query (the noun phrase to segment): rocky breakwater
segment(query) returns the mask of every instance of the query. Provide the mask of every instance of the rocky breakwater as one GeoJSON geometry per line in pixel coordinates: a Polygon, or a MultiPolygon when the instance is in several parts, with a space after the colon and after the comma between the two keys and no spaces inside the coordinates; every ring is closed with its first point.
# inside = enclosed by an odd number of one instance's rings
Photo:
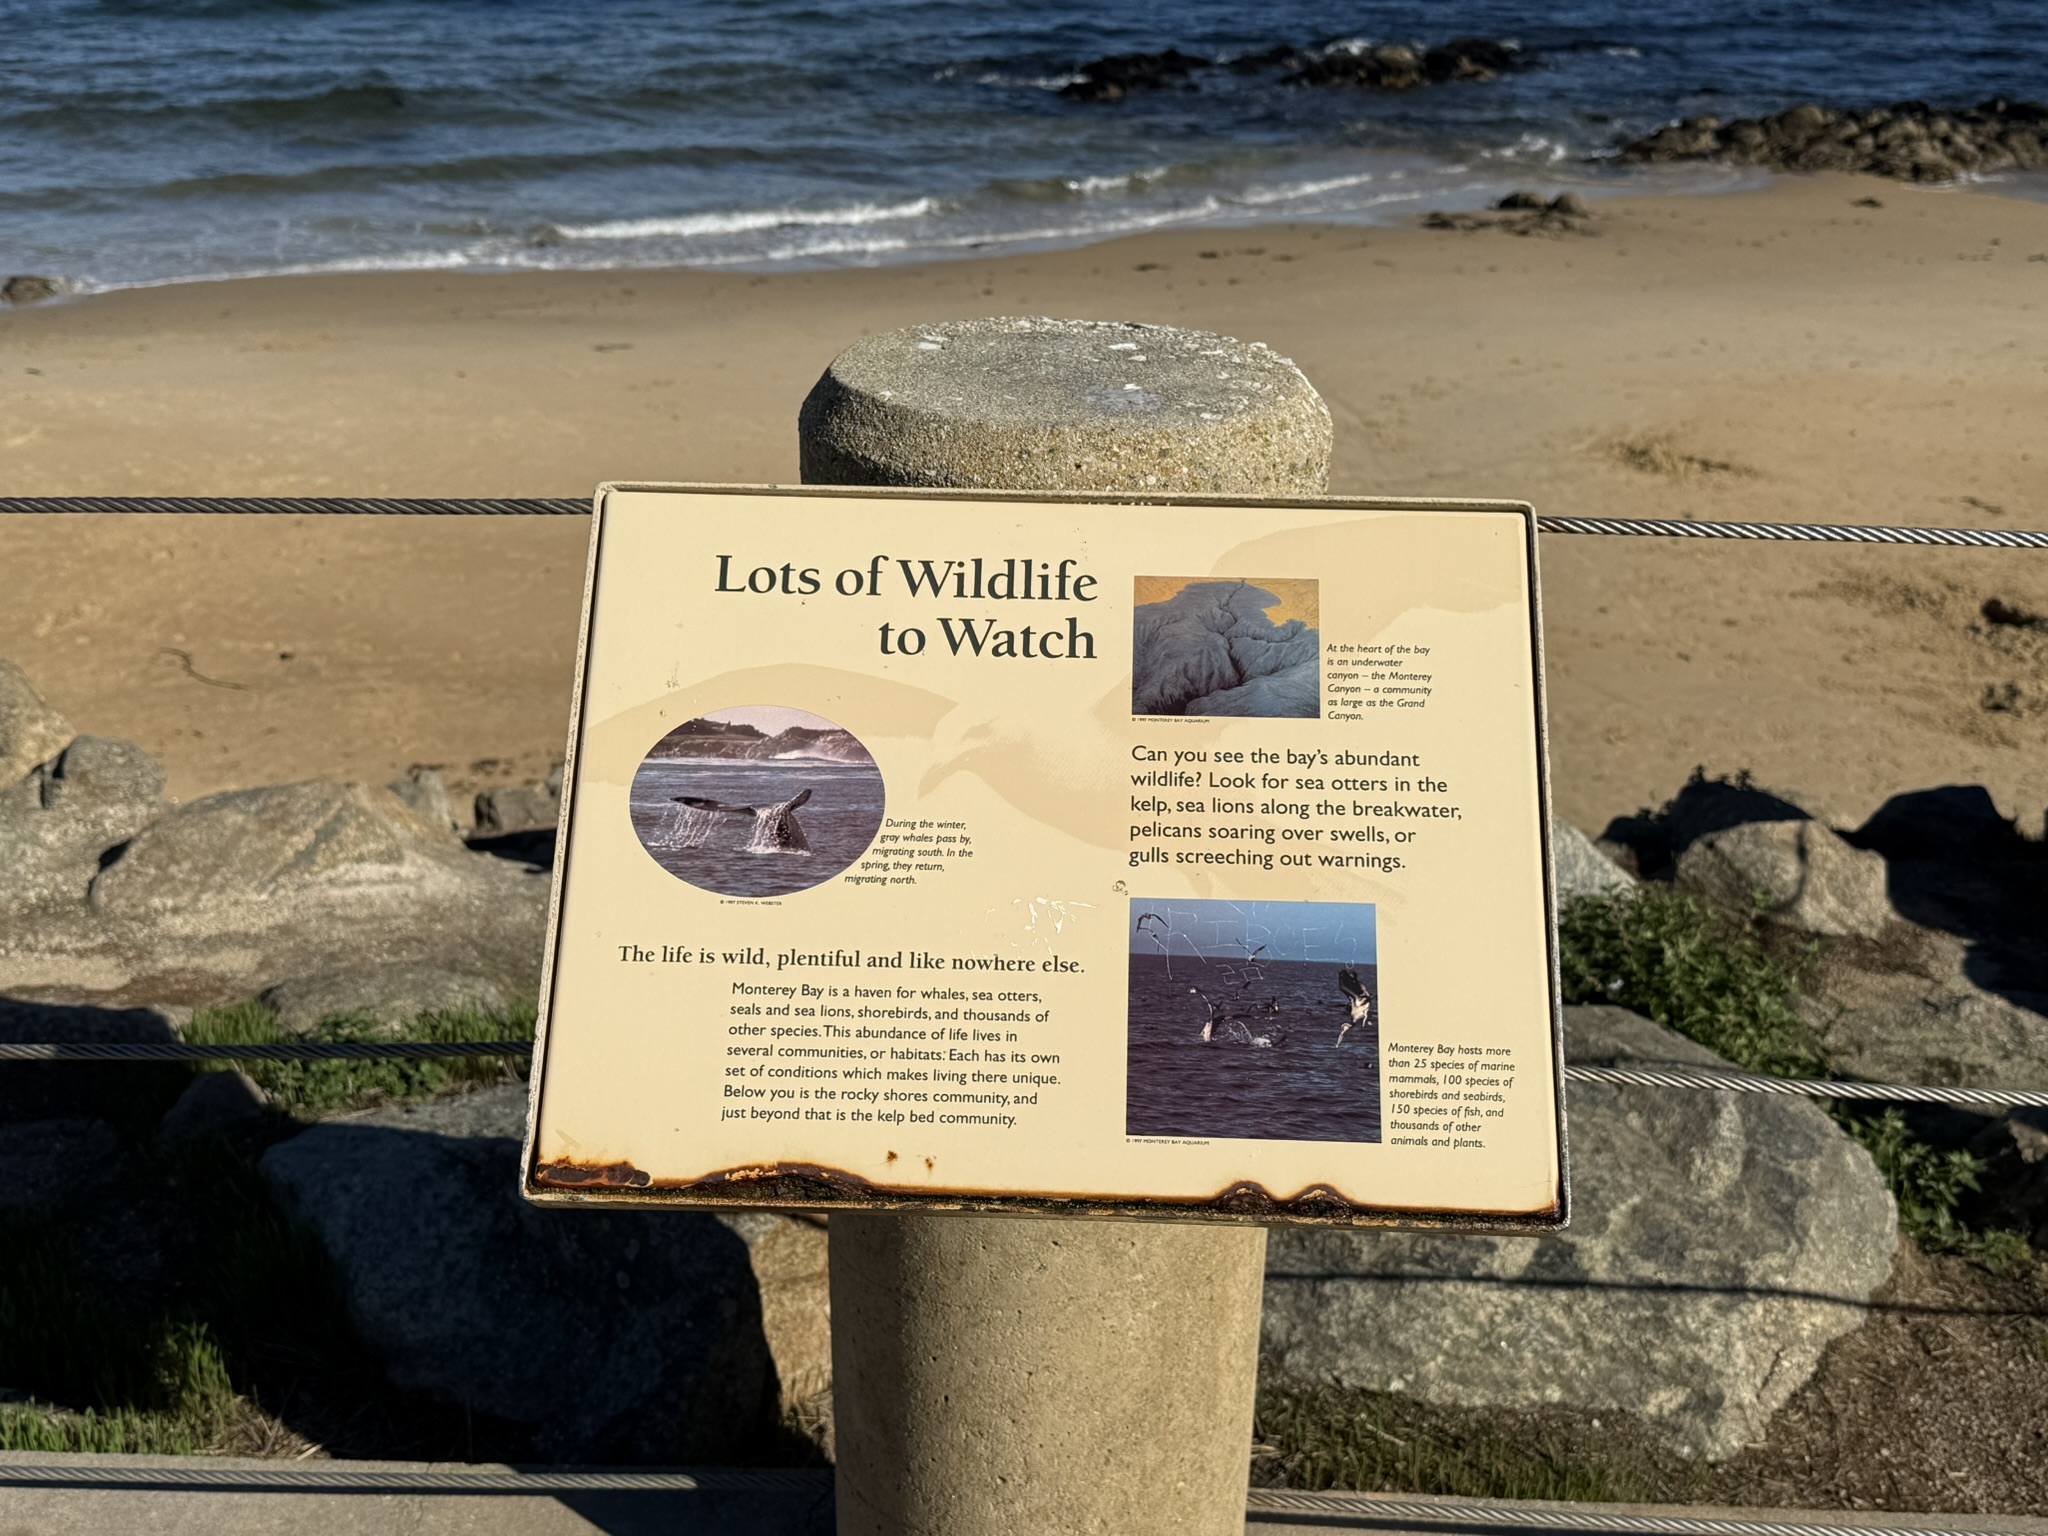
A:
{"type": "Polygon", "coordinates": [[[1711,115],[1688,118],[1621,145],[1617,157],[1627,163],[1714,161],[1794,172],[1834,171],[1869,174],[1922,183],[1942,183],[2000,171],[2048,169],[2048,104],[1993,99],[1971,108],[1944,111],[1916,101],[1858,110],[1804,104],[1771,116],[1724,121],[1711,115]]]}
{"type": "Polygon", "coordinates": [[[0,916],[0,996],[46,1004],[180,1011],[247,999],[275,988],[312,984],[339,1009],[400,974],[413,990],[427,985],[439,1007],[461,993],[486,1002],[533,992],[538,983],[548,882],[539,868],[469,850],[446,821],[422,817],[389,789],[327,780],[233,791],[178,805],[164,799],[161,769],[133,743],[78,736],[14,665],[0,661],[0,916]]]}
{"type": "MultiPolygon", "coordinates": [[[[1804,809],[1794,794],[1697,774],[1660,812],[1613,821],[1597,847],[1651,878],[1730,914],[1754,918],[1776,951],[1796,955],[1800,986],[1794,1009],[1809,1033],[1816,1072],[1868,1082],[2040,1091],[2048,1088],[2048,841],[2022,835],[1980,786],[1953,785],[1893,795],[1858,827],[1837,830],[1804,809]]],[[[1912,1140],[1940,1153],[1966,1152],[1979,1161],[1973,1183],[1958,1189],[1957,1215],[1975,1229],[2015,1232],[2048,1249],[2048,1116],[2038,1109],[1959,1108],[1910,1101],[1896,1107],[1912,1140]]]]}
{"type": "Polygon", "coordinates": [[[1805,989],[1799,1004],[1831,1072],[1868,1081],[1982,1088],[2048,1089],[2048,845],[2021,836],[1978,786],[1950,786],[1895,795],[1858,827],[1839,832],[1801,807],[1797,794],[1696,775],[1660,813],[1610,822],[1601,842],[1640,873],[1733,912],[1752,912],[1766,925],[1810,946],[1805,989]]]}
{"type": "Polygon", "coordinates": [[[1287,84],[1317,87],[1344,87],[1397,92],[1456,81],[1485,83],[1533,62],[1533,56],[1511,41],[1466,37],[1436,45],[1374,44],[1357,39],[1339,39],[1308,47],[1285,44],[1225,59],[1189,54],[1175,48],[1110,56],[1082,64],[1059,92],[1069,100],[1094,103],[1118,102],[1137,92],[1198,89],[1202,73],[1226,70],[1239,76],[1278,72],[1287,84]]]}
{"type": "Polygon", "coordinates": [[[1397,44],[1370,45],[1346,43],[1327,45],[1294,63],[1289,79],[1293,83],[1316,86],[1346,86],[1385,91],[1403,91],[1456,81],[1490,82],[1533,61],[1515,42],[1466,36],[1438,45],[1418,48],[1397,44]]]}
{"type": "MultiPolygon", "coordinates": [[[[1575,1212],[1568,1232],[1540,1238],[1276,1229],[1270,1236],[1263,1339],[1268,1377],[1401,1392],[1451,1406],[1529,1408],[1558,1404],[1599,1412],[1640,1414],[1685,1455],[1721,1460],[1762,1435],[1768,1419],[1814,1371],[1828,1343],[1864,1323],[1869,1299],[1889,1275],[1897,1230],[1894,1205],[1872,1160],[1812,1102],[1773,1096],[1581,1084],[1569,1091],[1575,1212]]],[[[1705,1049],[1618,1007],[1566,1009],[1566,1060],[1586,1064],[1723,1064],[1705,1049]]]]}

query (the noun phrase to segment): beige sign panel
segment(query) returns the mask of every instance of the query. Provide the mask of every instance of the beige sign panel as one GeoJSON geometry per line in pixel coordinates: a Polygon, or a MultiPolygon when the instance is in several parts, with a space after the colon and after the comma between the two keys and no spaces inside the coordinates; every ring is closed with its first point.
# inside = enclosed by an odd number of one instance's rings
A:
{"type": "Polygon", "coordinates": [[[601,491],[594,530],[524,1188],[535,1201],[787,1207],[928,1207],[1250,1220],[1542,1227],[1563,1221],[1565,1192],[1533,516],[1522,504],[991,496],[963,493],[614,486],[601,491]]]}

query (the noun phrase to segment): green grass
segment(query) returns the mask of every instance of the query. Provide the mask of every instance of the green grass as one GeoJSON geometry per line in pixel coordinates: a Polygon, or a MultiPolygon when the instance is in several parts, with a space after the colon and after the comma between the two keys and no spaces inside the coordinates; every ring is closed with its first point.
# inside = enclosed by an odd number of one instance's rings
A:
{"type": "Polygon", "coordinates": [[[1698,1042],[1745,1070],[1796,1077],[1825,1076],[1825,1065],[1814,1033],[1793,1009],[1811,956],[1785,956],[1765,944],[1754,916],[1728,914],[1690,895],[1649,883],[1617,894],[1574,899],[1566,905],[1558,925],[1565,1001],[1571,1004],[1612,1004],[1627,1008],[1698,1042]]]}
{"type": "Polygon", "coordinates": [[[0,1449],[44,1451],[91,1450],[188,1454],[211,1445],[233,1411],[236,1398],[219,1344],[203,1320],[137,1311],[92,1295],[76,1262],[70,1234],[59,1221],[45,1219],[12,1219],[0,1225],[0,1380],[45,1400],[93,1405],[80,1415],[48,1413],[35,1406],[0,1406],[0,1449]]]}
{"type": "MultiPolygon", "coordinates": [[[[312,1116],[389,1101],[438,1096],[465,1087],[508,1081],[512,1072],[523,1075],[524,1061],[473,1057],[422,1060],[223,1063],[221,1069],[240,1066],[289,1113],[312,1116]]],[[[427,1042],[533,1040],[536,1012],[531,1004],[491,1010],[469,1009],[424,1014],[408,1025],[390,1026],[365,1013],[330,1016],[301,1037],[282,1030],[272,1010],[254,1002],[197,1013],[182,1032],[188,1043],[224,1045],[275,1044],[295,1042],[344,1043],[384,1040],[427,1042]]]]}
{"type": "Polygon", "coordinates": [[[20,1452],[168,1455],[200,1455],[211,1448],[209,1440],[195,1434],[192,1426],[169,1414],[118,1409],[102,1412],[90,1409],[80,1414],[50,1412],[27,1406],[0,1407],[0,1450],[20,1452]]]}
{"type": "Polygon", "coordinates": [[[1980,1188],[1986,1164],[1965,1149],[1940,1150],[1915,1136],[1898,1108],[1888,1108],[1878,1115],[1838,1103],[1835,1118],[1869,1152],[1896,1199],[1901,1229],[1927,1250],[1957,1254],[2002,1277],[2019,1278],[2032,1272],[2039,1260],[2023,1232],[1972,1227],[1957,1213],[1980,1188]]]}
{"type": "Polygon", "coordinates": [[[1329,1385],[1292,1384],[1260,1390],[1254,1438],[1274,1448],[1273,1468],[1290,1488],[1418,1492],[1444,1496],[1613,1502],[1649,1502],[1668,1496],[1664,1477],[1625,1458],[1576,1455],[1504,1428],[1474,1422],[1475,1416],[1435,1410],[1401,1396],[1329,1385]]]}

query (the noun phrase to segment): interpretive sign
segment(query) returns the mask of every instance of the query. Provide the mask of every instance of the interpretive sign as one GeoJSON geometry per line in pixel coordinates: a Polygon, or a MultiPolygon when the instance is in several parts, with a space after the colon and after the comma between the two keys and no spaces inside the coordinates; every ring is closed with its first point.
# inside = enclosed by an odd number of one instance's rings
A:
{"type": "Polygon", "coordinates": [[[605,486],[596,506],[524,1182],[533,1200],[796,1207],[909,1206],[1373,1224],[1557,1225],[1565,1205],[1533,514],[1521,504],[605,486]]]}

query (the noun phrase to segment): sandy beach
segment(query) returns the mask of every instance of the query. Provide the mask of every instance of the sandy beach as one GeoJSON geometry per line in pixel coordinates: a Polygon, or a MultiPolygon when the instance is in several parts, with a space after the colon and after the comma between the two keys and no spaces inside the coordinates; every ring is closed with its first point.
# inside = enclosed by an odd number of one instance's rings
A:
{"type": "MultiPolygon", "coordinates": [[[[792,481],[797,405],[833,353],[865,331],[985,314],[1060,314],[1199,327],[1268,342],[1300,363],[1334,413],[1336,492],[1523,497],[1547,513],[2048,528],[2048,204],[1823,176],[1725,195],[1598,202],[1586,235],[1286,226],[1163,233],[1045,254],[838,272],[389,273],[184,284],[0,311],[0,494],[586,495],[599,480],[792,481]]],[[[467,520],[12,517],[0,519],[0,654],[18,662],[82,731],[137,740],[166,764],[175,796],[331,774],[382,782],[413,763],[441,764],[459,787],[536,776],[562,751],[582,573],[583,519],[467,520]]],[[[1979,782],[2031,832],[2048,806],[2048,643],[2038,630],[1981,623],[1986,598],[2048,613],[2048,557],[2032,553],[1767,546],[1550,536],[1543,550],[1555,787],[1560,811],[1588,829],[1668,797],[1697,763],[1800,793],[1815,812],[1854,825],[1894,792],[1979,782]]]]}

